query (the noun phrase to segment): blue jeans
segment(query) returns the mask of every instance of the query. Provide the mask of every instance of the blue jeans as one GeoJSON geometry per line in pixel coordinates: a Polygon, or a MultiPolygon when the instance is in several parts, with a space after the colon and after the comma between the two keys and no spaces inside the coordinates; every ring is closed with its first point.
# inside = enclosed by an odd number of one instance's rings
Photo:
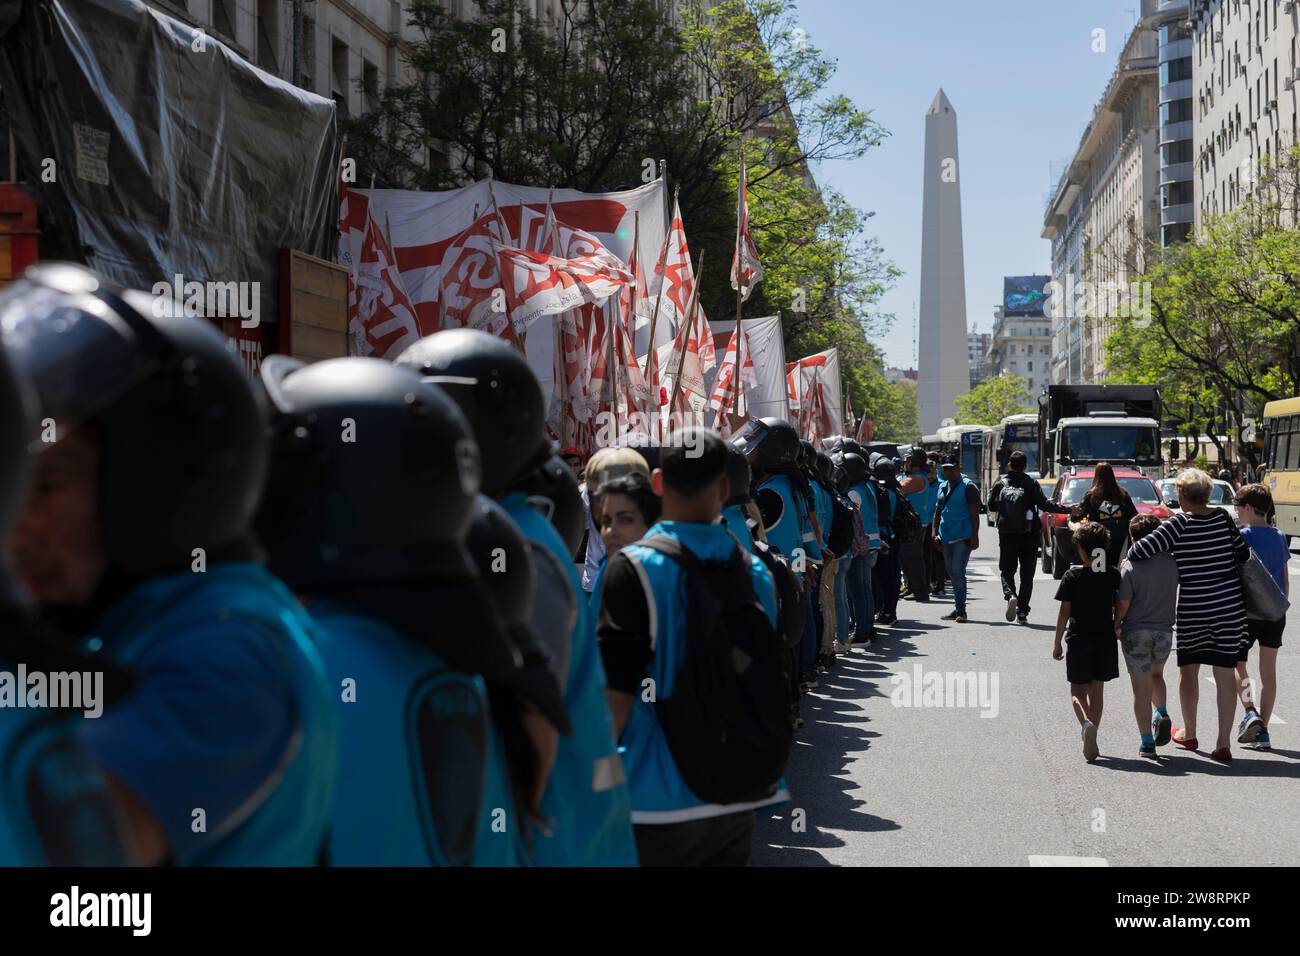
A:
{"type": "Polygon", "coordinates": [[[966,572],[971,550],[970,539],[962,539],[943,543],[943,552],[948,574],[953,584],[956,611],[965,615],[967,591],[966,572]]]}
{"type": "Polygon", "coordinates": [[[850,629],[849,610],[849,595],[848,591],[850,570],[857,559],[846,556],[837,563],[835,579],[836,639],[842,643],[848,643],[850,629]]]}
{"type": "Polygon", "coordinates": [[[855,630],[864,636],[873,630],[874,607],[872,593],[872,571],[879,552],[874,550],[867,554],[858,556],[853,559],[848,580],[850,597],[852,604],[855,630]]]}

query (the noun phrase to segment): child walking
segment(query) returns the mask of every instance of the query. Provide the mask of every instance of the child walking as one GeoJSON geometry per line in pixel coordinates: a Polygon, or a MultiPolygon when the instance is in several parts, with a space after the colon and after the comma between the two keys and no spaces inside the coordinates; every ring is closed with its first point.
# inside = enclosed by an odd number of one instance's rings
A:
{"type": "MultiPolygon", "coordinates": [[[[1271,750],[1268,723],[1274,709],[1277,685],[1277,658],[1281,645],[1285,621],[1284,617],[1276,622],[1247,619],[1248,639],[1240,651],[1236,671],[1241,698],[1246,711],[1238,730],[1238,743],[1253,744],[1260,750],[1271,750]],[[1260,689],[1258,709],[1255,704],[1252,684],[1247,667],[1249,649],[1257,642],[1259,646],[1260,689]]],[[[1270,490],[1262,484],[1249,484],[1236,491],[1235,499],[1244,537],[1284,594],[1289,598],[1289,576],[1287,567],[1290,557],[1284,534],[1270,524],[1275,510],[1270,490]]]]}
{"type": "Polygon", "coordinates": [[[1062,579],[1055,596],[1060,603],[1052,655],[1057,660],[1065,659],[1073,709],[1080,724],[1085,759],[1092,763],[1099,755],[1097,735],[1102,716],[1104,683],[1118,677],[1118,653],[1114,630],[1114,607],[1119,584],[1119,572],[1106,561],[1110,538],[1108,531],[1095,521],[1081,525],[1072,535],[1081,564],[1070,567],[1062,579]]]}
{"type": "MultiPolygon", "coordinates": [[[[1172,723],[1167,710],[1167,687],[1162,673],[1172,648],[1179,577],[1177,564],[1171,555],[1165,553],[1143,562],[1124,561],[1120,570],[1120,581],[1115,612],[1115,633],[1121,644],[1134,693],[1134,711],[1140,736],[1139,757],[1157,758],[1156,747],[1167,744],[1171,736],[1172,723]]],[[[1131,518],[1128,531],[1134,544],[1159,527],[1161,521],[1153,515],[1141,514],[1131,518]]]]}

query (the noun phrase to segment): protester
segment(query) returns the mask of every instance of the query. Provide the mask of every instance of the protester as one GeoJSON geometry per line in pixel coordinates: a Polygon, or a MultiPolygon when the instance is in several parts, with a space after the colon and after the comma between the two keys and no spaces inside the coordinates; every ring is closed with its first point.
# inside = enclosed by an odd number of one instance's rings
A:
{"type": "Polygon", "coordinates": [[[1236,698],[1235,669],[1248,635],[1238,565],[1247,562],[1251,549],[1226,512],[1208,505],[1213,484],[1208,474],[1198,469],[1185,469],[1176,480],[1180,509],[1130,549],[1129,559],[1137,563],[1161,553],[1171,553],[1178,566],[1180,584],[1176,615],[1176,652],[1180,674],[1179,701],[1186,726],[1174,730],[1172,741],[1190,750],[1198,749],[1196,726],[1201,664],[1213,667],[1218,707],[1218,734],[1212,758],[1224,762],[1231,761],[1230,743],[1236,698]]]}
{"type": "MultiPolygon", "coordinates": [[[[936,537],[932,518],[926,528],[925,533],[932,587],[931,591],[932,595],[943,594],[947,577],[942,548],[936,537]]],[[[941,455],[937,452],[928,452],[926,470],[934,501],[930,511],[932,515],[937,505],[939,486],[941,482],[941,455]]]]}
{"type": "Polygon", "coordinates": [[[752,476],[748,460],[742,451],[732,443],[727,443],[727,466],[730,494],[721,514],[725,524],[746,551],[753,552],[755,540],[751,523],[756,524],[746,511],[746,507],[752,503],[751,490],[752,476]]]}
{"type": "Polygon", "coordinates": [[[987,508],[995,515],[999,541],[999,566],[1002,588],[1007,603],[1006,620],[1027,624],[1041,537],[1040,511],[1067,515],[1071,509],[1054,503],[1046,498],[1039,483],[1025,474],[1027,460],[1023,451],[1015,450],[1007,457],[1008,471],[997,479],[989,490],[987,508]],[[1020,575],[1018,591],[1016,579],[1017,569],[1020,575]]]}
{"type": "Polygon", "coordinates": [[[585,468],[586,481],[580,491],[587,531],[582,578],[582,588],[589,595],[593,592],[597,572],[605,556],[601,535],[599,518],[595,511],[594,494],[604,482],[629,474],[638,473],[649,479],[650,471],[641,453],[629,447],[606,447],[598,450],[592,455],[585,468]]]}
{"type": "Polygon", "coordinates": [[[1138,511],[1129,494],[1119,484],[1115,476],[1113,467],[1107,462],[1100,462],[1095,467],[1093,484],[1080,502],[1071,511],[1072,520],[1099,522],[1108,530],[1110,543],[1106,555],[1107,567],[1118,568],[1120,557],[1128,540],[1129,524],[1138,511]]]}
{"type": "MultiPolygon", "coordinates": [[[[690,436],[674,433],[651,480],[663,500],[662,517],[641,542],[627,546],[611,559],[601,582],[599,637],[609,681],[609,698],[627,761],[639,858],[643,866],[746,865],[750,858],[755,809],[788,799],[778,772],[745,798],[723,803],[696,796],[702,787],[696,769],[698,738],[682,732],[691,724],[684,711],[670,708],[675,698],[695,692],[694,676],[710,666],[689,595],[697,587],[717,587],[712,596],[726,608],[727,639],[751,647],[749,667],[758,670],[764,660],[780,660],[776,595],[772,577],[760,559],[745,553],[718,519],[730,493],[723,442],[715,433],[689,428],[690,436]],[[689,437],[700,454],[687,455],[683,439],[689,437]],[[746,603],[762,610],[751,615],[738,611],[746,603]]],[[[784,707],[781,700],[749,698],[749,704],[784,707]]]]}
{"type": "Polygon", "coordinates": [[[857,454],[846,453],[840,461],[849,485],[849,497],[858,508],[864,532],[868,541],[867,552],[855,554],[847,579],[854,629],[849,644],[870,644],[876,641],[874,591],[874,571],[881,549],[878,501],[875,484],[869,481],[868,462],[857,454]]]}
{"type": "MultiPolygon", "coordinates": [[[[1246,712],[1238,728],[1238,743],[1253,744],[1260,750],[1272,750],[1268,727],[1275,705],[1277,688],[1277,661],[1286,621],[1285,616],[1276,621],[1247,620],[1247,640],[1239,652],[1236,674],[1246,712]],[[1247,665],[1250,647],[1259,645],[1260,691],[1257,710],[1247,665]]],[[[1271,492],[1263,484],[1248,484],[1238,490],[1235,499],[1242,535],[1273,578],[1282,594],[1289,598],[1289,579],[1288,564],[1291,556],[1284,534],[1272,525],[1274,506],[1271,492]]]]}
{"type": "Polygon", "coordinates": [[[135,862],[148,865],[310,865],[320,860],[328,825],[336,761],[336,718],[313,623],[287,589],[259,563],[251,523],[265,477],[267,453],[262,410],[243,367],[222,335],[206,320],[184,316],[171,302],[118,288],[81,266],[47,263],[6,289],[0,307],[4,347],[33,386],[41,417],[54,425],[36,460],[32,489],[12,539],[15,568],[47,619],[84,647],[131,671],[136,689],[116,707],[78,726],[78,737],[105,775],[135,862]]]}
{"type": "Polygon", "coordinates": [[[308,606],[332,686],[345,688],[335,703],[342,735],[327,858],[335,865],[524,865],[529,831],[555,758],[557,732],[569,730],[554,660],[530,634],[523,647],[501,619],[511,594],[498,593],[496,585],[516,584],[531,616],[535,575],[524,545],[493,535],[509,573],[480,573],[466,550],[466,536],[476,518],[478,449],[460,409],[436,386],[423,383],[413,371],[374,358],[345,358],[306,365],[283,356],[270,356],[260,369],[273,410],[271,476],[257,525],[273,569],[308,606]],[[510,807],[504,836],[494,825],[498,807],[510,807]],[[487,781],[484,790],[456,785],[467,776],[487,781]],[[420,715],[417,735],[408,733],[412,712],[420,715]],[[375,813],[376,793],[384,794],[384,814],[375,813]],[[435,620],[428,615],[430,602],[440,610],[435,620]],[[339,441],[349,428],[353,441],[339,441]]]}
{"type": "MultiPolygon", "coordinates": [[[[534,844],[533,861],[539,865],[635,865],[635,845],[631,834],[629,797],[605,694],[605,679],[579,575],[570,560],[572,550],[537,507],[556,513],[555,501],[536,495],[536,474],[550,461],[551,447],[544,430],[545,405],[538,382],[522,354],[499,338],[474,330],[457,328],[425,337],[406,349],[396,362],[416,369],[425,380],[441,386],[463,411],[481,450],[483,493],[499,502],[529,542],[539,585],[534,627],[543,644],[558,657],[568,649],[567,661],[561,660],[566,709],[575,731],[571,737],[562,739],[540,812],[549,822],[534,844]],[[558,586],[542,588],[543,583],[558,579],[558,586]]],[[[581,508],[576,485],[567,492],[581,508]]],[[[556,462],[571,480],[568,469],[556,462]]],[[[564,484],[554,484],[560,494],[564,484]]]]}
{"type": "Polygon", "coordinates": [[[953,582],[954,610],[940,619],[963,623],[967,622],[967,591],[966,570],[970,555],[978,546],[980,500],[978,491],[972,482],[962,474],[958,457],[949,454],[942,462],[943,480],[940,484],[933,525],[937,546],[942,548],[946,572],[953,582]]]}
{"type": "Polygon", "coordinates": [[[651,487],[649,479],[635,472],[604,482],[597,493],[596,509],[600,516],[601,537],[607,558],[617,553],[623,547],[641,539],[652,525],[659,520],[660,500],[651,487]]]}
{"type": "Polygon", "coordinates": [[[1118,677],[1118,658],[1114,619],[1115,601],[1120,579],[1118,571],[1111,567],[1096,569],[1090,557],[1097,548],[1107,548],[1109,533],[1101,524],[1087,523],[1074,532],[1073,539],[1082,563],[1068,569],[1058,587],[1056,598],[1060,603],[1052,655],[1055,660],[1065,659],[1073,710],[1080,724],[1085,759],[1092,763],[1099,755],[1097,737],[1103,713],[1104,683],[1118,677]],[[1061,647],[1064,638],[1066,650],[1061,647]]]}
{"type": "Polygon", "coordinates": [[[878,510],[881,545],[878,559],[873,570],[873,581],[878,601],[876,623],[888,626],[897,622],[897,606],[901,590],[900,569],[898,557],[898,543],[895,532],[895,519],[900,503],[895,462],[873,453],[872,475],[878,510]]]}
{"type": "MultiPolygon", "coordinates": [[[[82,709],[64,706],[46,709],[6,706],[0,709],[0,752],[8,763],[25,770],[0,805],[0,866],[117,866],[132,862],[111,806],[106,780],[75,736],[77,724],[100,708],[115,705],[130,688],[129,674],[116,668],[104,668],[104,661],[60,645],[34,618],[25,594],[13,578],[4,549],[0,547],[0,673],[14,674],[21,663],[32,673],[88,673],[101,670],[109,682],[100,692],[112,691],[110,700],[82,701],[82,709]]],[[[15,517],[23,503],[30,466],[27,442],[35,431],[31,405],[5,354],[0,348],[0,542],[7,541],[15,517]]],[[[14,767],[4,767],[8,778],[14,767]]]]}
{"type": "Polygon", "coordinates": [[[575,447],[566,447],[560,451],[560,457],[570,469],[573,473],[575,477],[580,483],[584,481],[585,463],[585,457],[579,449],[575,447]]]}
{"type": "MultiPolygon", "coordinates": [[[[1151,759],[1157,756],[1156,748],[1170,741],[1172,723],[1167,710],[1167,689],[1163,673],[1172,646],[1179,578],[1177,563],[1167,552],[1143,562],[1124,561],[1121,567],[1115,614],[1115,631],[1120,640],[1134,695],[1134,711],[1140,736],[1139,756],[1151,759]]],[[[1160,519],[1145,513],[1134,517],[1130,523],[1131,540],[1137,542],[1160,526],[1160,519]]]]}

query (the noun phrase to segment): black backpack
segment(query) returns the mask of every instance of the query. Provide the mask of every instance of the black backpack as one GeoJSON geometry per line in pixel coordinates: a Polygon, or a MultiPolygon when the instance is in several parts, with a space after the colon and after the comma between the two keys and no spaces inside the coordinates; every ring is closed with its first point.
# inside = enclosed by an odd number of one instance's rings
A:
{"type": "Polygon", "coordinates": [[[838,557],[846,556],[851,552],[854,538],[854,530],[852,510],[849,503],[840,495],[832,493],[832,521],[827,546],[831,553],[838,557]]]}
{"type": "Polygon", "coordinates": [[[779,630],[788,650],[798,647],[801,641],[805,626],[804,608],[800,600],[801,589],[799,580],[791,569],[787,559],[765,542],[755,539],[754,544],[754,553],[767,567],[775,582],[778,605],[779,630]]]}
{"type": "Polygon", "coordinates": [[[997,503],[996,526],[999,532],[1013,534],[1026,534],[1035,530],[1025,514],[1031,509],[1028,500],[1027,489],[1020,485],[1013,484],[1004,479],[1001,484],[997,503]]]}
{"type": "Polygon", "coordinates": [[[789,717],[789,676],[784,645],[774,631],[754,590],[746,553],[737,545],[726,561],[701,560],[673,538],[653,537],[638,543],[676,561],[683,570],[687,601],[684,657],[671,698],[656,700],[656,714],[675,763],[689,789],[702,800],[719,804],[750,802],[772,796],[783,772],[793,743],[793,731],[789,717]]]}
{"type": "Polygon", "coordinates": [[[919,516],[915,509],[903,494],[896,492],[893,524],[894,537],[899,544],[905,544],[916,540],[922,536],[923,525],[919,516]]]}

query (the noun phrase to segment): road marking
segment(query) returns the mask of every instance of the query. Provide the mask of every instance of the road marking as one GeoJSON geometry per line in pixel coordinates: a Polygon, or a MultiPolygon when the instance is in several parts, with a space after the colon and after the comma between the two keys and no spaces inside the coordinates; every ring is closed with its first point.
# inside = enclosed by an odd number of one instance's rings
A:
{"type": "MultiPolygon", "coordinates": [[[[1275,712],[1270,717],[1270,724],[1286,725],[1287,722],[1275,712]]],[[[1217,685],[1212,676],[1206,676],[1205,680],[1217,689],[1217,685]]],[[[1253,678],[1251,678],[1252,682],[1257,684],[1253,678]]]]}
{"type": "Polygon", "coordinates": [[[1030,867],[1108,867],[1109,865],[1105,858],[1070,856],[1030,855],[1028,858],[1030,867]]]}

